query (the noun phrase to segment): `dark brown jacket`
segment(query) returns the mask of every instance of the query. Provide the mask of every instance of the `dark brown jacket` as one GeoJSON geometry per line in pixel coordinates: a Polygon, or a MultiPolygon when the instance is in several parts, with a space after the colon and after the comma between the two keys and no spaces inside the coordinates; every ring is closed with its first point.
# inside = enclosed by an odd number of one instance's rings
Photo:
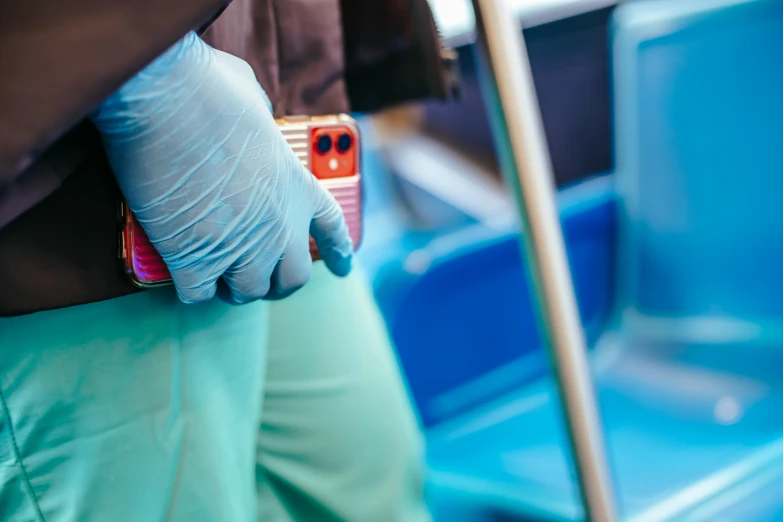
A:
{"type": "Polygon", "coordinates": [[[114,217],[119,196],[94,128],[83,119],[87,113],[137,71],[190,30],[209,27],[203,37],[214,46],[248,60],[273,103],[276,115],[374,111],[398,102],[424,98],[448,98],[454,85],[448,58],[440,44],[426,0],[235,0],[226,7],[226,0],[31,0],[5,3],[0,9],[0,317],[103,300],[134,292],[116,263],[117,227],[114,217]]]}

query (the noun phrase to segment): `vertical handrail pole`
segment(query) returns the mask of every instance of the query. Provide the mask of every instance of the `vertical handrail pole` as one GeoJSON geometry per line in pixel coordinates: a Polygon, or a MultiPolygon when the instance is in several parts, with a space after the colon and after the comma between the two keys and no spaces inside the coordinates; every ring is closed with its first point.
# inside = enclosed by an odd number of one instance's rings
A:
{"type": "Polygon", "coordinates": [[[506,181],[513,193],[523,231],[524,251],[532,277],[545,341],[551,355],[567,423],[568,433],[587,520],[594,522],[615,522],[617,518],[614,493],[609,472],[599,412],[587,361],[586,343],[579,315],[557,208],[554,178],[531,71],[521,27],[514,11],[505,0],[473,0],[479,44],[482,50],[479,73],[483,80],[498,150],[506,181]]]}

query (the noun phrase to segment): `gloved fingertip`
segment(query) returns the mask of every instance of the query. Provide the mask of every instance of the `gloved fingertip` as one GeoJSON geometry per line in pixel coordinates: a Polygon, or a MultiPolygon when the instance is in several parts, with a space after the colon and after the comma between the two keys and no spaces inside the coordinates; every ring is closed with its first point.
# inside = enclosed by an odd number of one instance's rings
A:
{"type": "Polygon", "coordinates": [[[285,291],[280,291],[274,288],[272,288],[263,299],[266,301],[277,301],[285,299],[297,291],[299,289],[293,289],[285,291]]]}
{"type": "Polygon", "coordinates": [[[323,249],[319,251],[321,257],[329,270],[335,275],[339,277],[346,277],[351,272],[353,261],[353,246],[351,244],[338,248],[323,249]]]}
{"type": "Polygon", "coordinates": [[[218,293],[218,297],[227,304],[236,305],[241,305],[253,302],[262,298],[254,294],[241,292],[231,289],[227,287],[226,290],[218,293]]]}
{"type": "Polygon", "coordinates": [[[270,276],[272,275],[263,268],[265,259],[259,259],[257,263],[252,263],[243,269],[238,271],[228,271],[223,276],[223,284],[220,290],[220,298],[229,304],[240,305],[250,303],[263,298],[269,292],[270,286],[270,276]]]}
{"type": "Polygon", "coordinates": [[[199,286],[192,288],[184,288],[176,287],[180,301],[186,304],[196,304],[210,301],[215,296],[217,289],[216,283],[212,283],[199,286]]]}

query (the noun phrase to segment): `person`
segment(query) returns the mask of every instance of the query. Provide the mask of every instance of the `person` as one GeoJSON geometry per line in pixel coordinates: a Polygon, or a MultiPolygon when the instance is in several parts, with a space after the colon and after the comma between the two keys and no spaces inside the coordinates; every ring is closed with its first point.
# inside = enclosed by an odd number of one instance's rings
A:
{"type": "Polygon", "coordinates": [[[387,2],[385,8],[399,16],[363,19],[385,24],[387,40],[379,42],[371,23],[348,24],[353,15],[370,13],[357,3],[319,2],[322,20],[344,19],[343,25],[311,25],[309,37],[290,24],[310,11],[305,2],[235,1],[218,17],[213,29],[250,18],[259,24],[243,42],[256,58],[271,52],[281,33],[298,42],[337,40],[387,49],[366,62],[366,54],[329,50],[332,60],[349,60],[335,69],[303,66],[280,48],[275,63],[256,62],[254,67],[205,43],[196,33],[225,6],[213,1],[115,2],[36,0],[2,7],[0,23],[0,255],[0,469],[0,519],[12,521],[109,520],[330,520],[417,521],[429,518],[423,503],[419,434],[376,309],[360,274],[351,273],[351,245],[333,200],[294,159],[275,129],[271,111],[296,111],[300,105],[331,113],[330,102],[368,111],[405,98],[441,95],[429,72],[405,89],[369,90],[368,78],[379,78],[412,59],[424,71],[421,44],[433,35],[401,29],[431,23],[417,15],[423,2],[387,2]],[[112,212],[118,198],[115,180],[173,273],[176,287],[138,293],[129,287],[106,253],[117,248],[112,212]],[[326,262],[313,267],[302,246],[312,233],[326,262]],[[275,84],[262,90],[255,75],[276,78],[275,84]],[[396,34],[407,34],[408,46],[401,49],[392,26],[399,21],[396,34]],[[295,295],[287,297],[306,282],[312,270],[313,282],[295,295]],[[262,299],[284,299],[270,306],[262,299]]]}

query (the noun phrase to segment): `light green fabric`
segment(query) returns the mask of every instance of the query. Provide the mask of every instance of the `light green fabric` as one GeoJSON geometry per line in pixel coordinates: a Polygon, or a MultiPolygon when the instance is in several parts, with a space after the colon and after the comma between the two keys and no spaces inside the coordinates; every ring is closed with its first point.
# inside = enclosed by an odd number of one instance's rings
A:
{"type": "Polygon", "coordinates": [[[290,298],[271,306],[268,370],[262,428],[259,440],[259,521],[423,522],[429,519],[423,500],[423,444],[382,320],[363,276],[357,271],[344,280],[332,277],[320,263],[315,266],[311,282],[290,298]]]}
{"type": "Polygon", "coordinates": [[[216,300],[196,307],[179,304],[172,290],[158,290],[110,301],[0,321],[0,520],[4,522],[206,521],[235,522],[330,521],[417,522],[429,519],[422,501],[421,446],[418,431],[374,303],[360,274],[339,281],[317,265],[311,283],[291,299],[277,303],[228,306],[216,300]]]}

